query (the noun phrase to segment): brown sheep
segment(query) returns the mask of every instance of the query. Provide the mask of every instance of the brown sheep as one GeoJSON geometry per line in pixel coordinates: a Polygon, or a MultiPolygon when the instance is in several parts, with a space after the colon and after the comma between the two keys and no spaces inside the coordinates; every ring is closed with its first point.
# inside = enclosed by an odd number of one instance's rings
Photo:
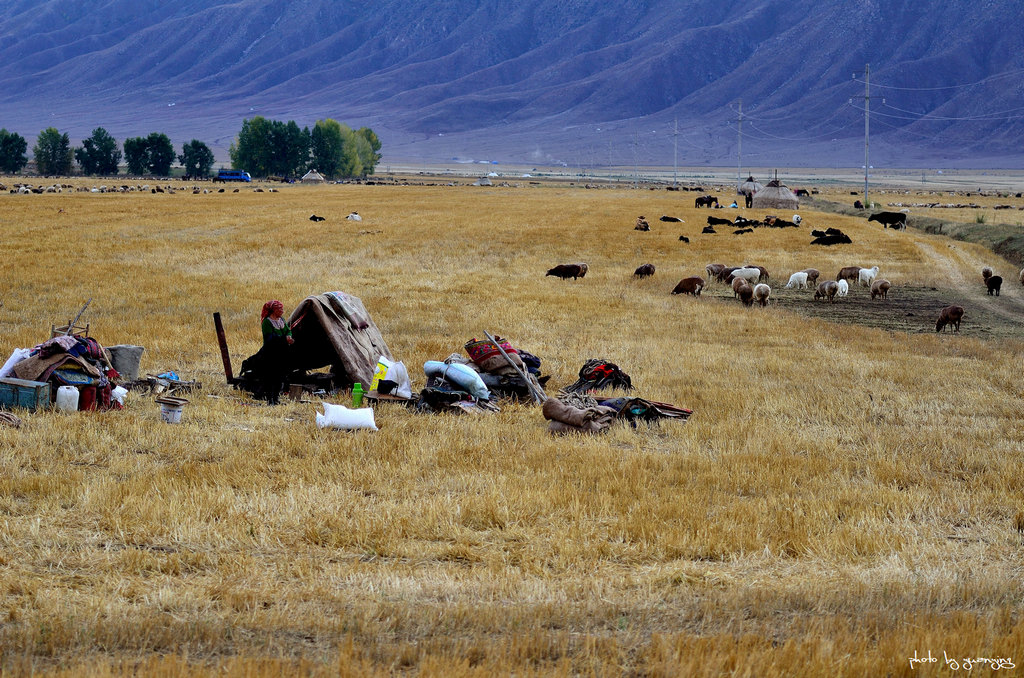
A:
{"type": "Polygon", "coordinates": [[[648,263],[638,267],[634,272],[634,276],[638,278],[644,278],[652,276],[655,272],[655,265],[648,263]]]}
{"type": "Polygon", "coordinates": [[[745,284],[740,287],[739,293],[738,291],[739,298],[743,305],[748,307],[753,305],[753,298],[754,294],[753,289],[749,284],[745,284]]]}
{"type": "Polygon", "coordinates": [[[814,295],[814,299],[827,298],[829,302],[835,304],[835,297],[838,291],[838,284],[834,281],[822,281],[817,287],[814,295]]]}
{"type": "Polygon", "coordinates": [[[882,279],[876,279],[871,286],[871,299],[878,297],[885,299],[887,298],[887,293],[891,286],[891,284],[888,280],[882,279]]]}
{"type": "Polygon", "coordinates": [[[835,279],[837,282],[844,279],[850,281],[854,281],[858,280],[861,267],[857,266],[849,266],[841,268],[835,279]]]}
{"type": "Polygon", "coordinates": [[[695,297],[699,297],[702,289],[705,285],[705,280],[698,276],[692,276],[681,280],[673,289],[672,294],[690,294],[695,297]]]}
{"type": "Polygon", "coordinates": [[[732,272],[737,270],[742,267],[725,267],[719,271],[715,276],[718,281],[728,285],[730,283],[725,280],[732,272]]]}
{"type": "Polygon", "coordinates": [[[742,278],[734,278],[731,283],[732,288],[734,292],[734,298],[738,298],[740,289],[745,285],[749,285],[749,283],[746,279],[742,278]]]}
{"type": "Polygon", "coordinates": [[[808,285],[816,285],[818,279],[820,275],[820,271],[816,269],[812,268],[807,268],[803,272],[807,273],[807,279],[808,285]]]}
{"type": "Polygon", "coordinates": [[[939,317],[936,323],[936,332],[943,331],[947,325],[951,326],[951,332],[959,332],[960,323],[965,313],[963,307],[955,305],[951,305],[942,309],[939,317]]]}
{"type": "Polygon", "coordinates": [[[555,276],[563,279],[573,278],[574,280],[585,277],[588,267],[586,263],[578,263],[576,264],[560,264],[547,271],[546,276],[555,276]]]}
{"type": "Polygon", "coordinates": [[[984,282],[986,282],[992,277],[993,273],[993,269],[988,266],[984,266],[981,273],[984,282]]]}
{"type": "MultiPolygon", "coordinates": [[[[709,279],[717,276],[719,272],[720,272],[727,267],[723,264],[718,263],[708,264],[705,269],[707,275],[709,279]]],[[[1024,271],[1022,271],[1022,277],[1024,277],[1024,271]]]]}
{"type": "Polygon", "coordinates": [[[997,275],[992,275],[986,281],[988,295],[999,296],[1002,282],[1002,277],[997,275]]]}

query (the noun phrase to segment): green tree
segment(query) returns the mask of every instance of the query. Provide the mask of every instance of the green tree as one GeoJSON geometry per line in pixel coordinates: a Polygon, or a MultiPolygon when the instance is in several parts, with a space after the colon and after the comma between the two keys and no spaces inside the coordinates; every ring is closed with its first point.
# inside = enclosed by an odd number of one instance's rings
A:
{"type": "Polygon", "coordinates": [[[92,131],[92,135],[83,141],[82,146],[74,150],[74,155],[84,175],[116,175],[122,155],[115,139],[103,128],[99,127],[92,131]]]}
{"type": "Polygon", "coordinates": [[[148,168],[151,173],[156,176],[169,176],[171,167],[176,159],[176,155],[174,151],[172,143],[167,135],[162,133],[153,132],[147,138],[148,168]]]}
{"type": "Polygon", "coordinates": [[[231,146],[229,150],[233,168],[246,171],[255,176],[266,176],[270,174],[272,150],[271,133],[271,122],[260,115],[250,119],[243,120],[242,128],[236,140],[231,146]]]}
{"type": "Polygon", "coordinates": [[[364,174],[369,175],[375,173],[375,168],[382,158],[380,152],[382,145],[376,134],[369,127],[361,127],[356,133],[364,138],[368,143],[369,147],[369,151],[365,156],[361,158],[364,170],[364,174]]]}
{"type": "Polygon", "coordinates": [[[33,153],[35,158],[38,172],[44,175],[67,175],[71,173],[72,157],[69,135],[66,133],[62,135],[56,128],[50,127],[41,132],[33,149],[33,153]]]}
{"type": "Polygon", "coordinates": [[[317,120],[311,133],[311,143],[312,167],[325,176],[332,177],[338,175],[343,162],[344,135],[341,124],[332,119],[317,120]]]}
{"type": "Polygon", "coordinates": [[[207,145],[199,140],[194,139],[183,145],[182,152],[177,159],[184,169],[187,177],[203,178],[209,175],[214,162],[214,155],[207,145]]]}
{"type": "Polygon", "coordinates": [[[139,176],[147,174],[149,161],[148,154],[148,146],[147,139],[142,137],[136,137],[132,138],[127,138],[124,143],[124,156],[127,167],[128,175],[139,176]]]}
{"type": "Polygon", "coordinates": [[[7,174],[14,174],[20,172],[28,162],[26,154],[27,146],[27,141],[17,133],[5,129],[0,129],[0,171],[7,174]]]}
{"type": "Polygon", "coordinates": [[[285,131],[286,141],[286,155],[284,176],[300,176],[307,171],[310,153],[310,131],[308,127],[300,129],[294,121],[288,121],[285,131]]]}

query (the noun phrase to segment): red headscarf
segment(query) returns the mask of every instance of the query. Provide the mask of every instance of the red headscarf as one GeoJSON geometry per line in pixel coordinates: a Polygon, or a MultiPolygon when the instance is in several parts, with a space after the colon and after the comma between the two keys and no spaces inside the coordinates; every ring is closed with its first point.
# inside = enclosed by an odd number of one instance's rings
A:
{"type": "Polygon", "coordinates": [[[270,316],[275,310],[280,309],[283,314],[284,308],[282,302],[278,300],[272,300],[265,303],[262,308],[261,315],[261,321],[270,316]]]}

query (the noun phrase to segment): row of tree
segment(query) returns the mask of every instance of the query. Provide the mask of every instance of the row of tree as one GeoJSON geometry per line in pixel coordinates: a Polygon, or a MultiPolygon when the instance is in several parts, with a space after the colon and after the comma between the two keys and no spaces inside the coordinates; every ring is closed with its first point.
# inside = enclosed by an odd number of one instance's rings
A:
{"type": "MultiPolygon", "coordinates": [[[[254,176],[300,176],[312,167],[327,177],[353,177],[371,175],[380,159],[381,142],[373,131],[366,127],[354,130],[332,119],[318,120],[311,131],[308,127],[300,129],[293,120],[286,123],[257,116],[243,121],[242,129],[229,150],[233,168],[247,171],[254,176]]],[[[32,150],[38,171],[42,175],[69,175],[76,161],[83,175],[117,175],[123,157],[129,175],[168,176],[175,161],[183,167],[187,177],[208,177],[214,164],[214,154],[204,142],[194,139],[183,145],[181,153],[176,155],[172,143],[166,134],[154,132],[145,137],[127,138],[123,145],[123,154],[116,140],[102,127],[96,128],[80,147],[72,148],[68,134],[51,127],[40,133],[32,150]]],[[[16,133],[0,128],[0,172],[11,174],[19,173],[28,163],[26,140],[16,133]]]]}
{"type": "MultiPolygon", "coordinates": [[[[154,132],[147,136],[125,139],[123,154],[116,140],[102,127],[96,128],[80,147],[72,148],[68,133],[61,134],[56,128],[50,127],[40,133],[32,150],[39,174],[60,176],[70,174],[74,163],[78,163],[81,173],[85,175],[117,175],[123,157],[129,175],[141,175],[168,176],[175,161],[180,163],[189,177],[207,177],[214,163],[214,155],[205,143],[194,139],[183,145],[181,154],[176,156],[172,143],[166,134],[154,132]]],[[[27,141],[16,133],[0,128],[0,171],[10,174],[20,172],[27,164],[27,141]]]]}
{"type": "Polygon", "coordinates": [[[298,176],[311,168],[328,177],[357,177],[372,174],[381,158],[380,154],[381,142],[371,129],[365,127],[355,130],[332,119],[318,120],[311,131],[308,127],[300,129],[294,121],[282,122],[257,116],[243,121],[242,129],[229,150],[233,168],[246,170],[254,176],[298,176]]]}

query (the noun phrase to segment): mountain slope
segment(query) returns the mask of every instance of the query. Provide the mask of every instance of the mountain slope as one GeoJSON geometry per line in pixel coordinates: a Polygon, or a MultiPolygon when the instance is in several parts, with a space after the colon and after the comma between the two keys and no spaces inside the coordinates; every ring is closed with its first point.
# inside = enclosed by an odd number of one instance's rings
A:
{"type": "Polygon", "coordinates": [[[382,138],[386,157],[445,160],[454,155],[525,161],[550,160],[582,164],[671,163],[673,142],[679,145],[684,163],[735,161],[738,99],[744,103],[743,152],[754,164],[859,164],[863,156],[864,67],[871,64],[872,157],[885,164],[1019,163],[1024,125],[1024,33],[1019,30],[1024,9],[1017,0],[966,1],[780,0],[584,0],[499,2],[495,0],[383,0],[378,3],[326,0],[152,0],[95,0],[91,2],[0,0],[0,125],[31,138],[51,124],[79,139],[100,125],[119,138],[164,130],[178,144],[195,137],[225,148],[246,118],[257,114],[307,125],[324,116],[375,128],[382,138]]]}

